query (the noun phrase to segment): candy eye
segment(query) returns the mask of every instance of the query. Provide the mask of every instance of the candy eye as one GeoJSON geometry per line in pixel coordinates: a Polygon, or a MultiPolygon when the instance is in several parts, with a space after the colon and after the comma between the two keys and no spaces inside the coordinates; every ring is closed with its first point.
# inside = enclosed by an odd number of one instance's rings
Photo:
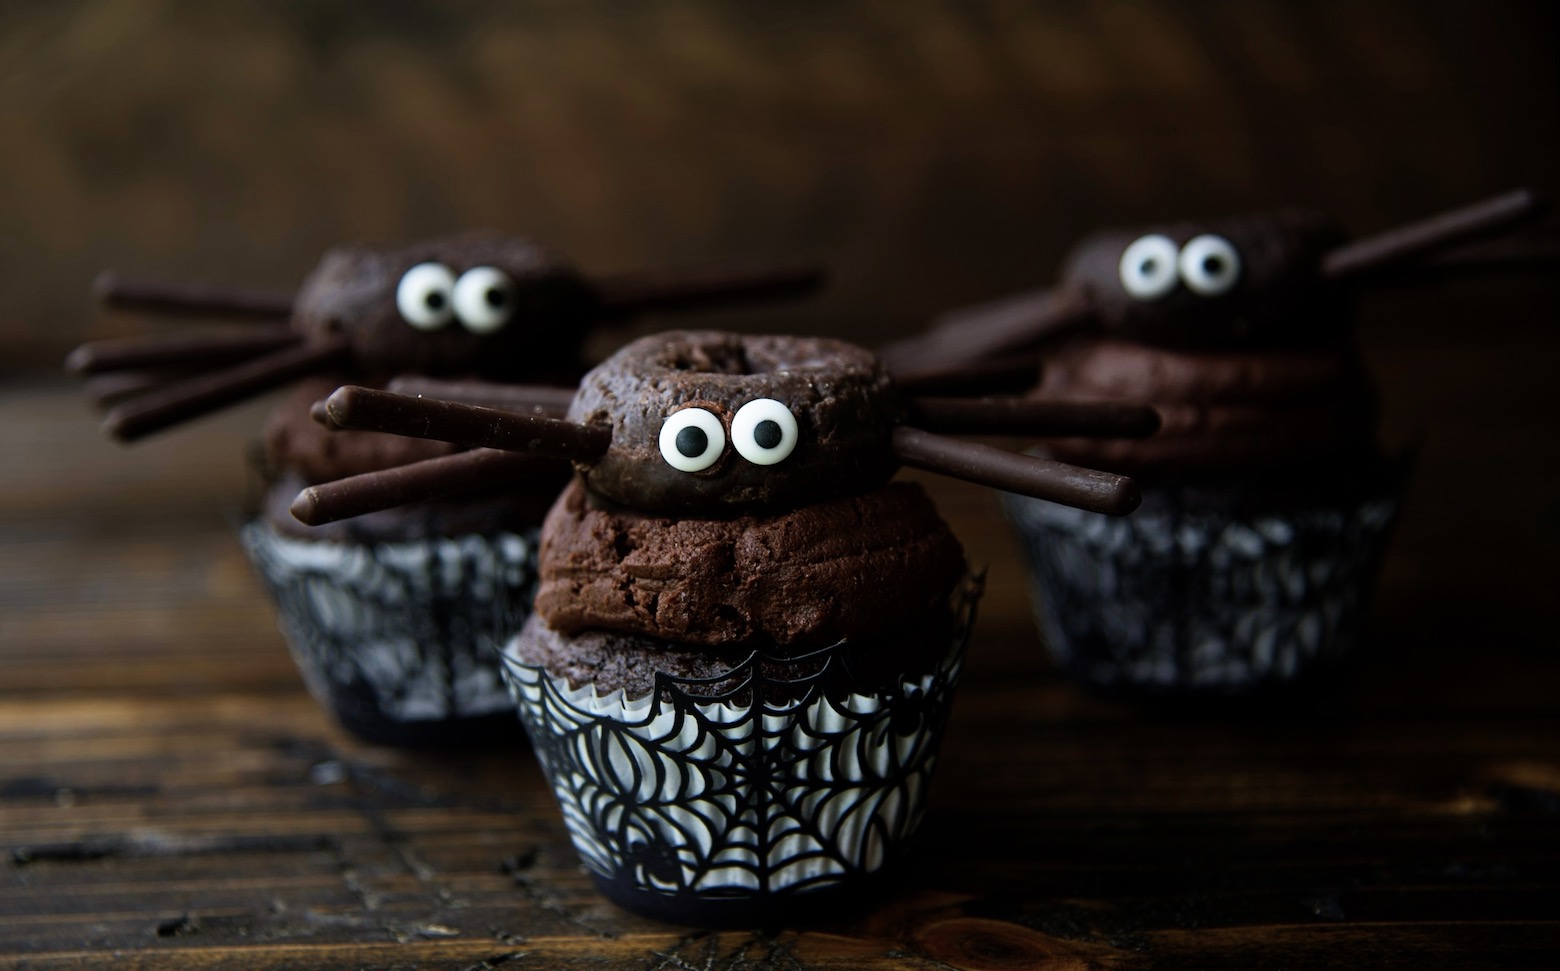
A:
{"type": "Polygon", "coordinates": [[[774,465],[786,459],[794,450],[798,437],[798,427],[795,417],[785,403],[772,399],[762,398],[747,402],[735,414],[731,423],[731,434],[734,447],[743,458],[756,465],[774,465]]]}
{"type": "Polygon", "coordinates": [[[1119,273],[1121,284],[1131,297],[1144,301],[1157,300],[1174,290],[1177,278],[1177,247],[1170,238],[1159,234],[1151,234],[1139,238],[1127,247],[1120,260],[1119,273]]]}
{"type": "Polygon", "coordinates": [[[719,418],[711,412],[701,408],[689,407],[674,413],[664,420],[659,436],[659,447],[664,460],[675,469],[686,472],[698,472],[713,466],[724,452],[726,442],[724,429],[719,418]]]}
{"type": "Polygon", "coordinates": [[[515,300],[514,285],[509,276],[497,268],[484,266],[467,270],[454,282],[453,297],[454,311],[463,326],[474,334],[489,334],[501,329],[509,320],[513,312],[515,300]]]}
{"type": "Polygon", "coordinates": [[[415,265],[402,276],[396,291],[396,305],[403,319],[412,326],[422,331],[434,331],[446,326],[453,318],[452,296],[455,284],[454,274],[447,266],[433,262],[415,265]]]}
{"type": "Polygon", "coordinates": [[[1234,246],[1225,238],[1209,234],[1194,237],[1182,248],[1179,259],[1180,275],[1186,286],[1196,294],[1207,297],[1224,294],[1234,287],[1240,276],[1241,260],[1234,246]]]}

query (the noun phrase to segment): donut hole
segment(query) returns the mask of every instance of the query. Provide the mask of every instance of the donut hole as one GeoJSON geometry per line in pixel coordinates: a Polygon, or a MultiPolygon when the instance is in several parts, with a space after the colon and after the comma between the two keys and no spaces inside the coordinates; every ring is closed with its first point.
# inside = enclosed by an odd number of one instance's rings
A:
{"type": "Polygon", "coordinates": [[[683,372],[709,373],[741,376],[762,373],[754,368],[748,357],[744,347],[736,343],[698,346],[685,343],[669,347],[660,363],[668,369],[683,372]]]}

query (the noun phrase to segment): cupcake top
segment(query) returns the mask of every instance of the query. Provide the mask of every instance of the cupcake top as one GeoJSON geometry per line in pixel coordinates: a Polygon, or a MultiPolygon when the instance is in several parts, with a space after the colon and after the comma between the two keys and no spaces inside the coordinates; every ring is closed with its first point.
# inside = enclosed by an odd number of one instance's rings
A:
{"type": "MultiPolygon", "coordinates": [[[[479,448],[422,464],[451,468],[450,482],[426,480],[440,490],[499,485],[515,473],[513,456],[571,458],[577,474],[544,523],[537,614],[561,632],[611,631],[697,647],[805,647],[868,636],[947,609],[947,598],[965,572],[963,550],[917,485],[889,483],[901,463],[1114,514],[1128,513],[1138,500],[1130,479],[959,441],[910,424],[974,433],[1050,428],[1051,432],[1145,434],[1158,424],[1149,408],[1111,406],[1056,409],[1017,400],[945,403],[902,394],[874,355],[850,344],[821,338],[739,335],[717,331],[676,331],[635,340],[585,376],[563,420],[350,387],[332,393],[324,409],[336,427],[395,432],[479,448]]],[[[366,509],[360,498],[407,498],[404,479],[374,474],[304,490],[293,507],[301,521],[318,522],[366,509]]]]}
{"type": "Polygon", "coordinates": [[[1352,344],[1341,342],[1319,347],[1194,350],[1158,347],[1110,338],[1083,338],[1067,344],[1048,357],[1041,383],[1033,393],[1037,399],[1094,400],[1130,397],[1153,404],[1162,418],[1161,430],[1143,440],[1058,439],[1049,444],[1052,452],[1065,460],[1137,475],[1202,475],[1303,470],[1314,465],[1368,458],[1376,453],[1376,401],[1368,371],[1352,344]]]}
{"type": "Polygon", "coordinates": [[[555,630],[572,635],[590,629],[616,630],[705,647],[739,644],[791,646],[822,645],[875,633],[906,618],[925,615],[943,604],[965,570],[963,549],[918,484],[894,483],[854,496],[824,500],[782,513],[740,515],[725,519],[676,518],[601,508],[591,502],[580,479],[562,494],[544,522],[537,610],[555,630]]]}
{"type": "Polygon", "coordinates": [[[1084,240],[1067,260],[1065,284],[1087,294],[1103,335],[1074,338],[1047,355],[1040,383],[1032,393],[1038,400],[1131,398],[1155,405],[1164,423],[1158,433],[1139,442],[1062,440],[1051,445],[1055,455],[1138,475],[1212,475],[1289,470],[1372,454],[1377,410],[1370,377],[1351,341],[1352,304],[1341,287],[1327,285],[1322,275],[1323,257],[1341,243],[1344,235],[1334,222],[1315,212],[1289,210],[1238,218],[1105,231],[1084,240]]]}
{"type": "MultiPolygon", "coordinates": [[[[501,409],[351,387],[339,388],[324,404],[323,415],[334,427],[402,434],[479,448],[490,454],[450,457],[450,475],[420,475],[419,495],[497,482],[517,467],[502,455],[571,459],[588,494],[599,503],[653,515],[708,519],[789,510],[829,498],[846,498],[883,485],[904,464],[1114,515],[1128,514],[1139,499],[1131,481],[1118,476],[1007,453],[938,433],[1147,435],[1159,422],[1152,410],[1141,406],[1081,406],[1058,409],[1008,398],[965,402],[902,396],[874,356],[847,343],[819,338],[745,336],[716,331],[681,331],[647,337],[631,343],[586,375],[563,420],[515,412],[523,393],[501,409]]],[[[383,499],[407,502],[407,489],[384,478],[305,491],[294,510],[303,522],[320,522],[383,499]]]]}
{"type": "Polygon", "coordinates": [[[1473,243],[1541,215],[1545,206],[1531,191],[1521,189],[1348,243],[1336,222],[1318,213],[1298,210],[1098,232],[1083,240],[1068,256],[1058,286],[949,314],[927,332],[892,344],[883,353],[897,375],[918,377],[931,366],[959,363],[972,373],[999,374],[991,365],[1046,360],[1032,398],[1044,402],[1127,398],[1155,405],[1164,421],[1160,434],[1144,440],[1061,441],[1053,453],[1091,466],[1136,474],[1181,476],[1282,473],[1376,457],[1376,403],[1370,379],[1352,340],[1355,287],[1378,275],[1423,269],[1432,258],[1445,267],[1482,265],[1473,243]]]}

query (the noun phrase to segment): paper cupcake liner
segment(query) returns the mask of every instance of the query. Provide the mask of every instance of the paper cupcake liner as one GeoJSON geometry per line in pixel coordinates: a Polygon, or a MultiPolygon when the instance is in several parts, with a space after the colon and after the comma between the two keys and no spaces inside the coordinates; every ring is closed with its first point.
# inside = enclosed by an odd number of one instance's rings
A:
{"type": "Polygon", "coordinates": [[[846,641],[790,660],[756,652],[718,677],[691,680],[657,673],[654,691],[636,700],[620,689],[602,695],[589,683],[576,688],[519,657],[522,634],[504,650],[505,672],[535,750],[557,798],[574,845],[604,893],[626,907],[667,920],[711,924],[762,921],[813,895],[855,886],[891,861],[919,824],[980,590],[974,581],[959,595],[950,647],[933,669],[882,687],[864,687],[848,671],[846,641]],[[712,687],[734,677],[739,684],[714,695],[712,687]]]}
{"type": "Polygon", "coordinates": [[[1294,508],[1238,512],[1185,489],[1145,487],[1143,507],[1127,518],[1107,518],[1008,493],[1002,497],[1029,564],[1032,601],[1044,641],[1060,667],[1077,680],[1100,689],[1150,695],[1244,695],[1263,688],[1292,686],[1337,668],[1354,649],[1380,563],[1398,511],[1401,473],[1359,498],[1294,508]]]}
{"type": "Polygon", "coordinates": [[[287,537],[259,520],[241,528],[242,541],[255,569],[277,603],[281,631],[311,693],[349,729],[370,740],[402,744],[441,744],[476,730],[514,731],[513,706],[503,682],[499,651],[528,618],[536,584],[537,530],[377,544],[347,544],[287,537]]]}

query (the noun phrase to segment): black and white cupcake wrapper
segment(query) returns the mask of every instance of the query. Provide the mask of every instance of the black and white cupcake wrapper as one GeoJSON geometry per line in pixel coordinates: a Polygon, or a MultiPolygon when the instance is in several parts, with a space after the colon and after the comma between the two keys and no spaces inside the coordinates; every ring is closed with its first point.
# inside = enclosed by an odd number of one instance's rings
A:
{"type": "Polygon", "coordinates": [[[537,531],[357,545],[284,536],[259,520],[241,528],[242,541],[256,571],[275,599],[281,630],[309,690],[350,729],[371,740],[405,744],[436,744],[444,733],[485,720],[513,722],[513,707],[503,682],[499,651],[528,618],[536,584],[537,531]]]}
{"type": "Polygon", "coordinates": [[[576,687],[519,658],[519,637],[505,651],[506,674],[534,748],[555,793],[574,844],[602,891],[624,906],[665,920],[709,924],[760,921],[787,910],[801,898],[851,885],[886,866],[918,826],[979,594],[977,582],[960,598],[956,630],[946,654],[930,673],[903,678],[888,687],[851,686],[845,642],[797,658],[779,659],[755,653],[718,678],[684,679],[658,673],[654,692],[633,700],[620,689],[601,695],[591,683],[576,687]],[[735,676],[739,683],[715,695],[710,690],[735,676]]]}
{"type": "Polygon", "coordinates": [[[1145,487],[1143,505],[1131,516],[1114,519],[1007,493],[1002,497],[1030,567],[1031,594],[1042,636],[1058,665],[1076,679],[1097,688],[1152,695],[1241,695],[1266,687],[1290,685],[1336,667],[1354,650],[1382,556],[1398,512],[1400,475],[1361,498],[1296,508],[1240,512],[1201,493],[1170,487],[1145,487]]]}

